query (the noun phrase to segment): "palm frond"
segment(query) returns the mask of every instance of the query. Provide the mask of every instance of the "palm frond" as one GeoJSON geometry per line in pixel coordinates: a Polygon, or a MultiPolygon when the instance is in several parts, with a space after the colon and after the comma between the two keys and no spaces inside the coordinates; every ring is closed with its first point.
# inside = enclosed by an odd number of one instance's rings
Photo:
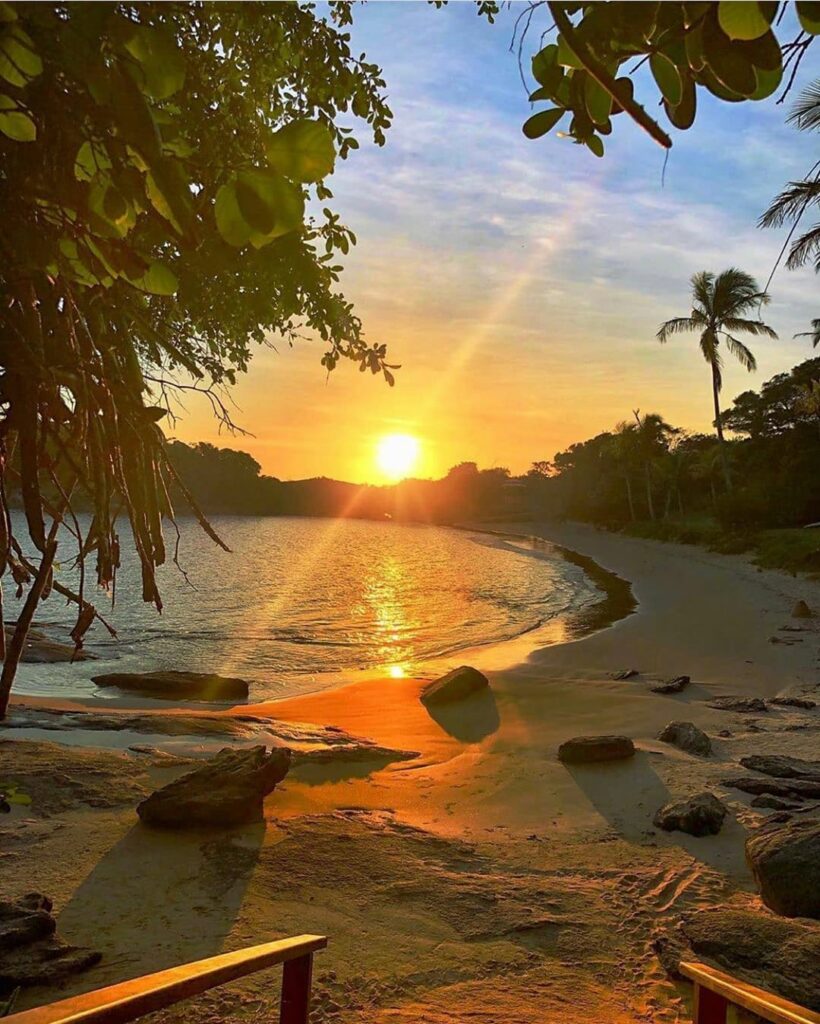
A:
{"type": "Polygon", "coordinates": [[[693,310],[691,317],[683,317],[673,318],[660,325],[656,335],[657,340],[661,343],[666,343],[671,335],[679,333],[683,333],[697,330],[703,326],[702,319],[698,314],[698,311],[693,310]]]}
{"type": "Polygon", "coordinates": [[[820,80],[815,80],[801,92],[787,120],[788,124],[794,125],[801,130],[815,130],[820,128],[820,80]]]}
{"type": "Polygon", "coordinates": [[[820,203],[820,181],[816,176],[800,181],[792,181],[778,194],[758,221],[758,226],[765,228],[774,227],[780,227],[788,221],[792,221],[800,217],[806,209],[813,205],[820,203]]]}
{"type": "Polygon", "coordinates": [[[696,302],[699,303],[705,313],[711,312],[713,302],[714,280],[714,276],[711,272],[701,271],[693,275],[691,279],[691,284],[693,296],[696,302]]]}
{"type": "Polygon", "coordinates": [[[700,340],[700,347],[705,360],[713,369],[718,382],[718,391],[722,386],[722,358],[719,348],[719,339],[711,329],[703,331],[700,340]]]}
{"type": "Polygon", "coordinates": [[[740,269],[732,267],[720,273],[715,279],[713,294],[713,313],[718,320],[742,313],[754,306],[768,301],[768,297],[762,292],[753,277],[740,269]]]}
{"type": "Polygon", "coordinates": [[[794,335],[795,338],[802,337],[808,337],[812,339],[812,345],[816,348],[820,342],[820,319],[812,319],[812,330],[809,332],[802,332],[794,335]]]}
{"type": "Polygon", "coordinates": [[[740,341],[727,333],[726,338],[726,343],[729,351],[748,372],[754,372],[757,368],[756,358],[749,348],[740,341]]]}
{"type": "Polygon", "coordinates": [[[722,322],[722,326],[724,330],[750,334],[754,336],[762,336],[777,340],[778,336],[774,330],[760,320],[752,320],[736,317],[727,317],[722,322]]]}
{"type": "Polygon", "coordinates": [[[820,224],[815,224],[812,228],[800,235],[791,246],[786,263],[787,269],[796,269],[805,264],[809,259],[813,257],[816,270],[820,256],[820,224]]]}

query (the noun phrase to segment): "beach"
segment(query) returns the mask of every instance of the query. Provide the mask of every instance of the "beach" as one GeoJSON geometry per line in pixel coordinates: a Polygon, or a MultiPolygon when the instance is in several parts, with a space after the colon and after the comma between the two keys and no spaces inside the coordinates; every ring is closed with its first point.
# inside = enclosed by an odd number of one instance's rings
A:
{"type": "MultiPolygon", "coordinates": [[[[128,704],[16,699],[12,716],[30,726],[0,731],[0,778],[13,777],[42,798],[0,820],[0,857],[6,894],[40,891],[53,898],[62,938],[103,951],[100,965],[70,981],[60,996],[278,936],[306,932],[329,935],[329,947],[316,961],[315,1021],[438,1022],[671,1021],[688,1019],[687,989],[667,979],[652,942],[690,911],[713,906],[760,907],[744,855],[744,837],[771,812],[750,807],[751,796],[722,784],[737,772],[740,757],[757,752],[817,756],[820,710],[770,705],[764,714],[741,714],[707,706],[717,696],[819,695],[820,618],[791,619],[796,600],[820,611],[820,583],[758,569],[742,558],[612,534],[575,524],[515,524],[508,531],[540,536],[587,558],[631,585],[637,607],[610,626],[533,652],[517,663],[515,644],[471,652],[470,663],[490,677],[489,691],[431,714],[419,700],[425,679],[374,679],[296,698],[217,711],[132,707],[162,718],[155,732],[96,730],[54,732],[59,715],[43,726],[43,713],[126,715],[128,704]],[[138,824],[133,805],[146,793],[191,767],[189,746],[205,742],[167,719],[208,719],[207,743],[217,750],[224,733],[232,743],[264,742],[266,723],[304,754],[265,804],[265,824],[209,834],[155,831],[138,824]],[[654,828],[652,816],[665,802],[705,790],[716,792],[731,812],[719,834],[700,838],[654,828]],[[558,745],[575,735],[628,735],[637,747],[636,757],[617,763],[569,766],[557,761],[558,745]],[[713,754],[699,759],[657,739],[658,733],[672,720],[692,721],[711,736],[713,754]],[[650,685],[685,673],[693,682],[677,695],[654,694],[650,685]],[[372,744],[337,741],[343,734],[372,744]]],[[[278,983],[273,971],[163,1015],[165,1020],[270,1020],[278,983]]],[[[19,1008],[58,998],[54,991],[25,991],[19,1008]]]]}

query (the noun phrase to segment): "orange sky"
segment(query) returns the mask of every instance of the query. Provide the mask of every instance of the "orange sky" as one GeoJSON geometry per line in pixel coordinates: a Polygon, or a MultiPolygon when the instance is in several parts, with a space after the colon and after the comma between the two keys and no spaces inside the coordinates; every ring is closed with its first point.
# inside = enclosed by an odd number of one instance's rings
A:
{"type": "MultiPolygon", "coordinates": [[[[343,292],[354,301],[369,339],[387,342],[391,362],[402,363],[395,388],[343,364],[325,380],[320,342],[260,351],[234,392],[235,418],[254,438],[219,437],[206,404],[192,404],[172,433],[184,441],[205,440],[250,451],[268,473],[284,479],[323,475],[359,482],[383,482],[374,454],[380,436],[394,432],[418,435],[422,453],[417,476],[439,476],[460,460],[524,472],[530,464],[631,416],[631,409],[661,412],[676,425],[707,431],[711,417],[708,373],[693,338],[682,336],[663,349],[653,339],[660,320],[689,312],[688,278],[696,270],[739,265],[765,282],[783,240],[777,233],[757,230],[755,219],[784,181],[802,175],[812,163],[811,140],[784,125],[785,110],[772,104],[702,104],[694,130],[677,136],[662,183],[663,153],[634,126],[619,123],[603,160],[554,136],[530,143],[520,133],[528,108],[514,57],[507,51],[513,11],[492,27],[475,17],[471,5],[452,5],[436,12],[425,3],[383,3],[357,8],[352,44],[382,65],[396,119],[383,151],[365,142],[331,178],[336,207],[360,239],[346,263],[343,292]]],[[[726,367],[725,405],[733,395],[813,354],[806,341],[791,339],[817,315],[814,274],[779,272],[766,318],[782,339],[755,345],[761,370],[754,378],[734,366],[726,367]]]]}

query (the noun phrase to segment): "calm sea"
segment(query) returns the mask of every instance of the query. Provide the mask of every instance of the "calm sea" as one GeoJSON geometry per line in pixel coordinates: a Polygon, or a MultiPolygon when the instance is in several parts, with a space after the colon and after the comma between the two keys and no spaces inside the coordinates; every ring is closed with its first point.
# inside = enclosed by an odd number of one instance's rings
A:
{"type": "MultiPolygon", "coordinates": [[[[165,606],[161,616],[140,600],[139,569],[126,540],[114,607],[102,591],[92,597],[119,632],[114,642],[98,624],[91,629],[85,644],[101,660],[70,665],[22,666],[16,692],[64,695],[98,693],[90,677],[97,672],[166,668],[216,672],[252,680],[252,701],[335,685],[344,676],[361,671],[406,675],[480,645],[498,643],[553,624],[566,614],[594,603],[601,595],[579,567],[565,561],[547,545],[440,527],[329,519],[216,517],[213,523],[233,552],[220,551],[191,520],[181,520],[180,560],[190,582],[171,564],[161,568],[159,578],[165,606]]],[[[65,625],[73,622],[73,613],[55,593],[42,605],[37,618],[54,638],[67,639],[65,625]]],[[[67,583],[76,585],[70,549],[63,547],[58,575],[67,583]]],[[[6,584],[6,617],[14,618],[16,601],[6,584]]]]}

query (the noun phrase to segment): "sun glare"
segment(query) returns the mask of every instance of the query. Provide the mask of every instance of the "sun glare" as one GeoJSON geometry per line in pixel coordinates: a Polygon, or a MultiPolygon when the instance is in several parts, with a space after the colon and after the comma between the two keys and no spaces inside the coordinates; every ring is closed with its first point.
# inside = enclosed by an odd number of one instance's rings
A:
{"type": "Polygon", "coordinates": [[[406,477],[415,466],[419,458],[420,446],[418,439],[410,435],[404,434],[391,434],[383,437],[379,440],[376,453],[376,459],[379,470],[387,477],[392,480],[398,480],[406,477]]]}

